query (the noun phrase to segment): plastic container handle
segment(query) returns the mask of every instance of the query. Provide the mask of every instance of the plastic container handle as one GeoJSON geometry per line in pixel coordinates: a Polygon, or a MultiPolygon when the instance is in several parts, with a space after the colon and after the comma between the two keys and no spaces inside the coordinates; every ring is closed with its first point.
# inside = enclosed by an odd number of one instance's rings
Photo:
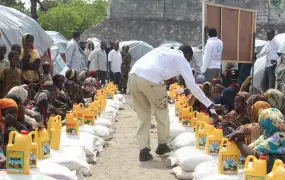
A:
{"type": "Polygon", "coordinates": [[[34,138],[32,138],[32,142],[35,143],[39,142],[38,141],[37,133],[34,131],[32,131],[28,134],[32,136],[33,134],[34,136],[34,138]]]}
{"type": "Polygon", "coordinates": [[[284,164],[283,161],[279,160],[278,158],[277,160],[275,160],[272,170],[272,172],[276,172],[275,171],[279,165],[283,165],[284,164]]]}
{"type": "Polygon", "coordinates": [[[62,117],[59,115],[56,116],[59,121],[62,122],[62,117]]]}
{"type": "Polygon", "coordinates": [[[80,103],[79,106],[82,110],[83,108],[84,107],[82,103],[80,103]]]}
{"type": "Polygon", "coordinates": [[[226,146],[227,148],[228,139],[226,138],[223,138],[221,141],[220,148],[221,150],[226,142],[226,146]]]}
{"type": "MultiPolygon", "coordinates": [[[[249,155],[246,160],[245,163],[245,168],[249,168],[248,167],[250,160],[254,160],[253,161],[257,159],[255,156],[251,155],[249,155]]],[[[254,165],[254,164],[253,163],[253,165],[254,165]]]]}
{"type": "Polygon", "coordinates": [[[191,106],[189,106],[189,112],[192,113],[193,113],[193,107],[191,106]]]}
{"type": "Polygon", "coordinates": [[[12,140],[15,134],[16,135],[19,133],[16,131],[11,131],[9,134],[9,139],[8,143],[10,144],[14,144],[12,142],[12,140]]]}

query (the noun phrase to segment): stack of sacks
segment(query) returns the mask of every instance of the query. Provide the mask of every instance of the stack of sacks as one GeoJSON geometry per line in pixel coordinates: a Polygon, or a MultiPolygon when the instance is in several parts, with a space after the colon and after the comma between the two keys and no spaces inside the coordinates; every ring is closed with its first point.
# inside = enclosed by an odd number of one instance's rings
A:
{"type": "Polygon", "coordinates": [[[69,147],[60,147],[60,150],[51,150],[51,153],[50,158],[44,160],[40,160],[39,163],[39,171],[41,171],[41,169],[40,165],[43,164],[47,165],[48,164],[55,163],[63,166],[67,168],[71,171],[77,171],[81,174],[85,176],[90,176],[92,175],[92,171],[90,165],[87,161],[86,155],[82,147],[78,146],[71,146],[69,147]]]}
{"type": "Polygon", "coordinates": [[[118,101],[124,104],[125,102],[126,104],[126,101],[123,95],[119,94],[115,95],[114,96],[114,100],[117,101],[118,101]]]}
{"type": "Polygon", "coordinates": [[[167,160],[168,165],[172,167],[175,166],[178,166],[173,168],[173,172],[179,180],[180,179],[192,179],[193,177],[193,173],[196,167],[197,166],[203,162],[209,161],[213,160],[213,157],[206,155],[203,151],[199,150],[192,146],[187,146],[176,150],[170,154],[170,155],[167,160]]]}
{"type": "Polygon", "coordinates": [[[200,164],[196,167],[194,172],[193,175],[194,180],[239,180],[243,179],[243,169],[239,169],[239,174],[229,175],[222,174],[218,174],[218,161],[216,160],[212,160],[214,161],[210,161],[204,162],[200,164]]]}

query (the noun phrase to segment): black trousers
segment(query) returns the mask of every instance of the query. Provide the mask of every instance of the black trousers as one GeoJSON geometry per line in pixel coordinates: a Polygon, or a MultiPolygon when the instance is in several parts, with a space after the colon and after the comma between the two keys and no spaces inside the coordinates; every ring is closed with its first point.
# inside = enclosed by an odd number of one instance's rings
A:
{"type": "MultiPolygon", "coordinates": [[[[113,80],[114,84],[118,86],[119,87],[120,86],[120,82],[121,74],[120,72],[115,72],[117,73],[113,73],[113,80]]],[[[120,89],[119,88],[119,90],[120,90],[120,89]]]]}
{"type": "Polygon", "coordinates": [[[98,72],[99,80],[102,82],[100,83],[104,85],[106,80],[107,72],[105,71],[98,70],[98,72]]]}

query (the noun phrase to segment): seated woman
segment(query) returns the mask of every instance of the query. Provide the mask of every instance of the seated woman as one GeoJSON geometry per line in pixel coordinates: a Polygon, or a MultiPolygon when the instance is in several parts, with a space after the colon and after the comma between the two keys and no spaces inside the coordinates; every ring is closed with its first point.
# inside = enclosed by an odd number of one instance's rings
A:
{"type": "Polygon", "coordinates": [[[100,88],[101,86],[100,81],[99,83],[96,71],[89,71],[88,74],[88,78],[86,79],[85,80],[82,84],[83,91],[84,93],[84,97],[86,98],[90,98],[91,96],[92,100],[93,100],[95,93],[96,95],[96,90],[100,88]]]}
{"type": "Polygon", "coordinates": [[[270,89],[268,90],[264,93],[264,95],[265,97],[271,105],[272,107],[276,108],[281,111],[281,114],[282,112],[285,116],[285,94],[280,91],[279,91],[275,89],[270,89]]]}
{"type": "MultiPolygon", "coordinates": [[[[204,113],[207,109],[204,105],[200,103],[200,101],[195,98],[195,97],[191,95],[191,96],[188,101],[188,104],[193,107],[193,110],[196,111],[204,111],[204,113]]],[[[205,84],[199,85],[200,87],[208,98],[212,97],[211,96],[211,84],[208,82],[203,83],[205,84]]]]}
{"type": "Polygon", "coordinates": [[[65,87],[65,89],[70,98],[72,102],[72,104],[77,103],[77,104],[82,103],[84,104],[83,95],[82,88],[81,90],[81,85],[78,79],[78,75],[76,70],[72,69],[71,69],[67,71],[65,76],[67,80],[64,85],[65,87]]]}
{"type": "Polygon", "coordinates": [[[227,114],[222,116],[213,115],[214,120],[220,122],[222,122],[223,131],[223,135],[226,136],[230,134],[240,127],[242,125],[244,125],[250,123],[250,121],[247,115],[246,110],[246,101],[249,97],[249,94],[246,92],[241,92],[239,93],[238,93],[234,100],[234,110],[227,114]]]}
{"type": "Polygon", "coordinates": [[[21,62],[23,74],[25,75],[27,82],[27,84],[34,83],[38,83],[40,79],[40,75],[38,69],[39,71],[41,60],[40,56],[38,52],[34,47],[34,39],[33,35],[26,33],[22,38],[22,47],[23,49],[21,53],[21,62]]]}
{"type": "Polygon", "coordinates": [[[48,117],[47,113],[50,102],[52,101],[50,96],[50,92],[46,90],[41,90],[35,95],[34,100],[36,104],[36,105],[33,110],[39,114],[40,116],[40,121],[37,121],[41,124],[45,126],[47,125],[48,117]]]}
{"type": "Polygon", "coordinates": [[[245,133],[242,131],[237,131],[228,137],[230,141],[235,141],[241,153],[245,157],[251,155],[255,155],[256,157],[263,156],[267,156],[267,173],[271,172],[275,159],[279,159],[285,162],[285,139],[284,141],[285,133],[285,123],[283,115],[278,109],[273,108],[269,108],[262,111],[259,118],[259,125],[261,129],[262,135],[255,141],[248,146],[245,142],[245,133]]]}
{"type": "Polygon", "coordinates": [[[22,124],[18,121],[19,111],[17,103],[13,100],[8,98],[2,98],[4,99],[0,99],[0,121],[2,136],[3,137],[2,142],[2,149],[5,151],[7,143],[8,143],[9,134],[12,130],[13,131],[27,130],[25,131],[29,130],[22,124]]]}

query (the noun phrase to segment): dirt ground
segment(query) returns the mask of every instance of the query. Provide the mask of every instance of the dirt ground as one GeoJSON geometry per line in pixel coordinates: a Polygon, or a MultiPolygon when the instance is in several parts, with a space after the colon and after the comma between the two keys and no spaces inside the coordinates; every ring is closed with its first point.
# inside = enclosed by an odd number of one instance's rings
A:
{"type": "Polygon", "coordinates": [[[155,154],[155,150],[157,145],[157,136],[156,129],[151,130],[151,135],[152,153],[154,157],[153,161],[146,162],[139,162],[138,158],[139,152],[137,143],[136,138],[136,129],[137,117],[135,112],[133,106],[130,96],[126,96],[127,103],[125,105],[125,110],[120,111],[119,116],[120,121],[116,123],[116,132],[113,139],[109,142],[109,144],[100,155],[97,159],[98,160],[97,164],[92,166],[93,176],[86,178],[88,180],[93,180],[97,179],[104,180],[166,180],[175,180],[176,178],[171,173],[171,169],[166,166],[165,159],[168,157],[164,156],[160,157],[155,154]]]}

